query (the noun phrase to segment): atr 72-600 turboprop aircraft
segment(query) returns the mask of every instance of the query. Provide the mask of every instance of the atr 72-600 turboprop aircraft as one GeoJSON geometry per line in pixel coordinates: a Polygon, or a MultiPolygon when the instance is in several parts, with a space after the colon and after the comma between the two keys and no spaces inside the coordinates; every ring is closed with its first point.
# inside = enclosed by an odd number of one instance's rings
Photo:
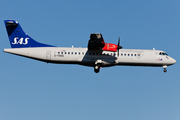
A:
{"type": "Polygon", "coordinates": [[[167,55],[164,51],[158,50],[152,49],[154,50],[150,50],[128,49],[122,49],[122,48],[119,44],[120,44],[120,40],[119,38],[118,44],[119,45],[109,43],[105,43],[103,38],[101,34],[97,33],[94,33],[90,35],[90,39],[88,43],[88,48],[77,48],[71,47],[73,48],[63,47],[57,47],[50,45],[44,44],[37,42],[26,34],[25,33],[18,22],[13,20],[4,20],[7,31],[10,43],[12,48],[10,49],[4,49],[4,53],[5,52],[17,55],[34,59],[42,61],[49,63],[68,64],[77,64],[87,66],[94,67],[94,71],[97,73],[99,72],[101,67],[108,67],[117,65],[138,66],[154,66],[163,67],[165,73],[167,70],[166,71],[167,66],[172,65],[176,63],[176,60],[167,55]]]}

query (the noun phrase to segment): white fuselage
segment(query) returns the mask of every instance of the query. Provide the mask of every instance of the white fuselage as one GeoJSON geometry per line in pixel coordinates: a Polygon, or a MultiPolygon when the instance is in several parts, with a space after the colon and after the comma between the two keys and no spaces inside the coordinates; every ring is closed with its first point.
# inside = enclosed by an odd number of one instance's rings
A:
{"type": "Polygon", "coordinates": [[[118,52],[114,52],[95,50],[89,50],[86,48],[77,48],[57,47],[37,47],[35,48],[20,48],[4,49],[4,53],[5,52],[22,56],[42,61],[50,63],[69,64],[78,64],[88,66],[95,66],[95,64],[101,64],[101,67],[105,67],[117,65],[121,65],[142,66],[166,66],[174,64],[176,61],[172,58],[166,55],[160,55],[159,53],[164,51],[156,50],[148,50],[128,49],[121,49],[119,50],[119,54],[118,56],[118,52]]]}

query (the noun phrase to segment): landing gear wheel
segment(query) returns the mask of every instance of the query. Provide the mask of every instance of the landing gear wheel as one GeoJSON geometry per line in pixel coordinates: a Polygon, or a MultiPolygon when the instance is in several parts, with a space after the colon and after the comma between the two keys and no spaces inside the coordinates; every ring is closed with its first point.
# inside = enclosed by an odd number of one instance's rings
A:
{"type": "Polygon", "coordinates": [[[95,66],[94,68],[94,72],[97,73],[99,73],[100,69],[100,66],[95,66]]]}
{"type": "Polygon", "coordinates": [[[167,72],[167,69],[162,70],[165,72],[167,72]]]}
{"type": "Polygon", "coordinates": [[[94,71],[95,73],[99,73],[100,70],[99,69],[95,69],[94,71]]]}

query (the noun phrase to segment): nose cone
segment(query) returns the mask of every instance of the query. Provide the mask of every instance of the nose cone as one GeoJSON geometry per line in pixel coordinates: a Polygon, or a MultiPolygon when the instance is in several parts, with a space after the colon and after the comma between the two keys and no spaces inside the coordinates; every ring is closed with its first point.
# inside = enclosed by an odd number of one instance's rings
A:
{"type": "Polygon", "coordinates": [[[173,63],[171,64],[175,64],[176,62],[176,60],[172,58],[171,62],[173,63]]]}

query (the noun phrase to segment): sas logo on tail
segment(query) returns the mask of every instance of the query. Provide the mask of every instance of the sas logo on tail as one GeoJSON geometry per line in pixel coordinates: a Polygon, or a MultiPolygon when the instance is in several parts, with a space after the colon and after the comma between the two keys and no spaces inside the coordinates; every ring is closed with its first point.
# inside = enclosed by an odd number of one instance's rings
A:
{"type": "Polygon", "coordinates": [[[15,39],[14,37],[14,42],[11,43],[14,44],[24,44],[24,45],[28,44],[28,39],[30,38],[24,38],[26,39],[22,38],[19,39],[19,41],[17,36],[15,39]]]}

